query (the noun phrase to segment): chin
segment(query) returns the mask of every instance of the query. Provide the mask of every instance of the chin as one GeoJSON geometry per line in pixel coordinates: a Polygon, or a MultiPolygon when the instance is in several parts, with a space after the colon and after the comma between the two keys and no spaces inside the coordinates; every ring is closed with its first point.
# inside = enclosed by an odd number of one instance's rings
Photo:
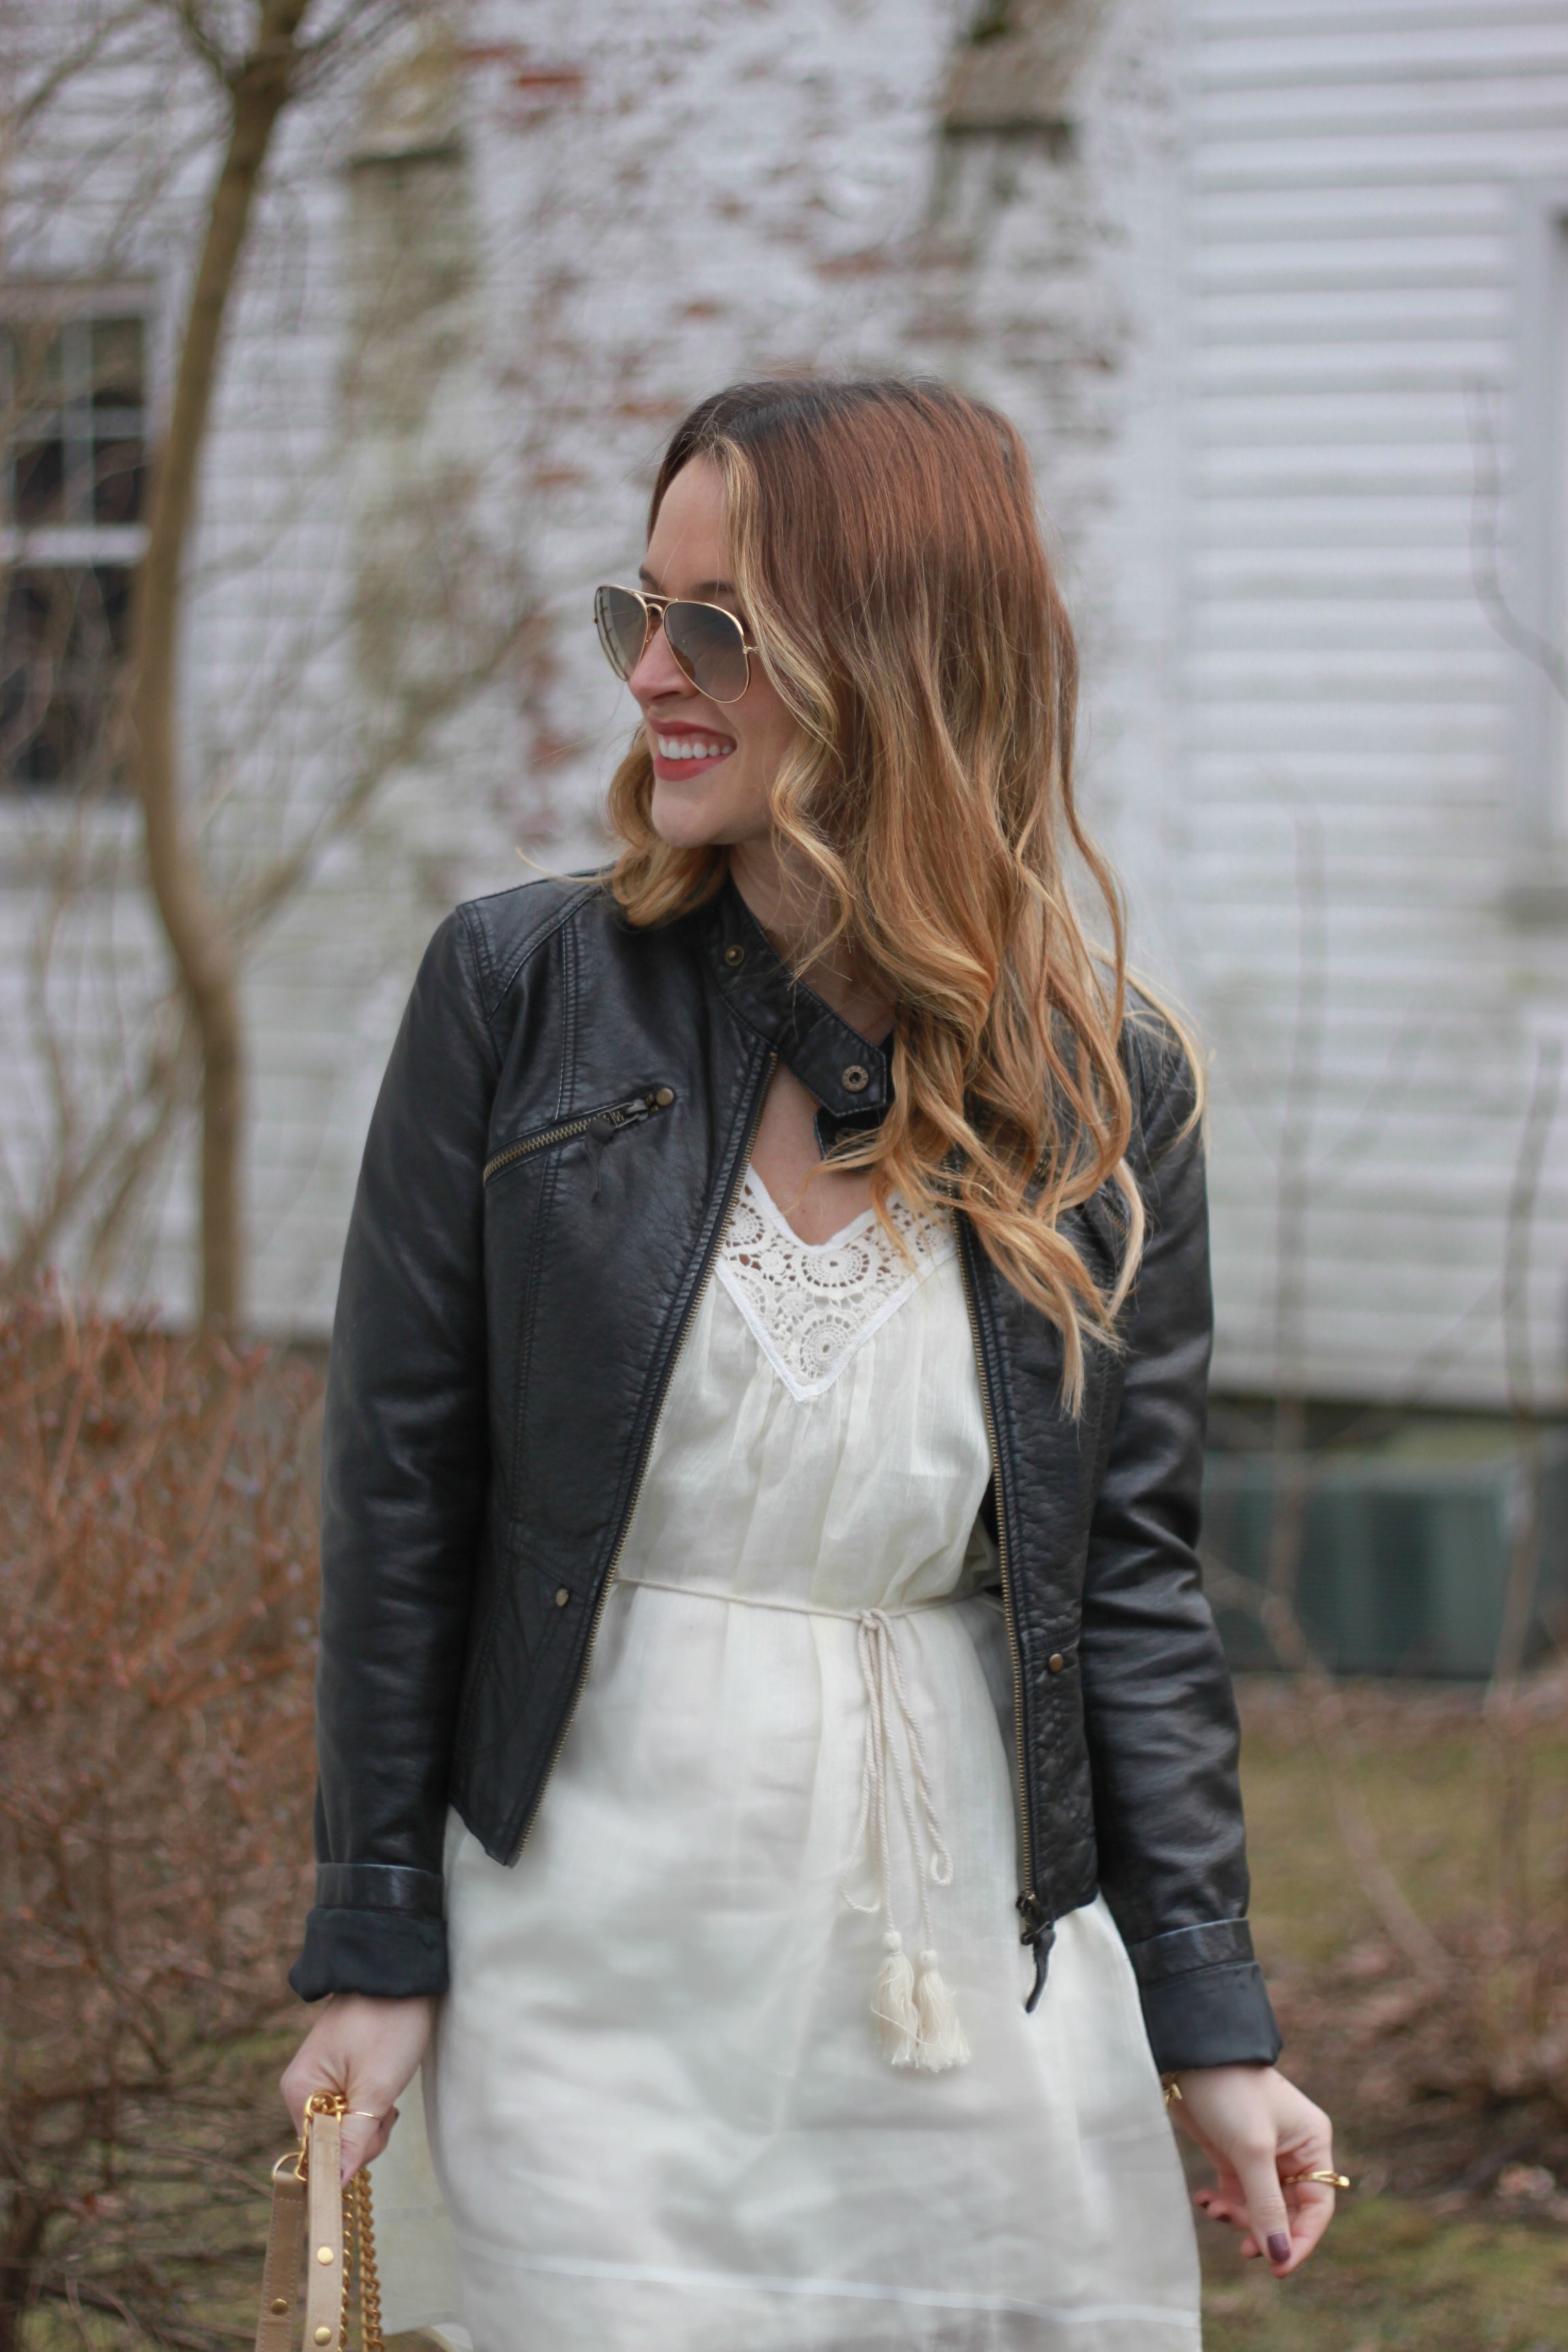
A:
{"type": "Polygon", "coordinates": [[[708,803],[700,793],[686,794],[657,782],[648,809],[649,823],[660,840],[675,849],[693,849],[726,845],[731,837],[731,828],[725,819],[733,813],[708,803]]]}

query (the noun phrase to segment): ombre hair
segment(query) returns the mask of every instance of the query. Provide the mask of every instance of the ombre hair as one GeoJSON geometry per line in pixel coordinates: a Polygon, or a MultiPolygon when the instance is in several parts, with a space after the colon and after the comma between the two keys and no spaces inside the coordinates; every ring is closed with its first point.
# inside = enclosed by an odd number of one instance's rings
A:
{"type": "MultiPolygon", "coordinates": [[[[649,532],[671,480],[696,457],[721,470],[736,591],[761,661],[800,729],[773,788],[773,820],[797,868],[815,879],[833,947],[875,980],[894,1005],[893,1103],[877,1135],[835,1159],[868,1169],[880,1218],[896,1191],[915,1211],[960,1208],[1002,1274],[1058,1328],[1064,1346],[1064,1401],[1076,1412],[1083,1396],[1086,1340],[1111,1343],[1142,1252],[1144,1205],[1126,1160],[1133,1110],[1120,1047],[1128,1013],[1122,910],[1114,877],[1079,821],[1072,783],[1078,662],[1072,631],[1041,541],[1032,471],[1019,434],[999,413],[935,381],[804,379],[736,385],[700,404],[674,433],[652,491],[649,532]],[[1074,860],[1104,913],[1105,942],[1092,946],[1069,893],[1068,861],[1074,860]],[[1072,1218],[1103,1191],[1110,1217],[1072,1218]],[[1091,1265],[1067,1225],[1094,1234],[1091,1265]]],[[[652,830],[652,761],[641,732],[610,784],[609,816],[624,845],[609,885],[631,923],[659,924],[690,910],[718,891],[727,868],[722,846],[670,847],[652,830]]]]}

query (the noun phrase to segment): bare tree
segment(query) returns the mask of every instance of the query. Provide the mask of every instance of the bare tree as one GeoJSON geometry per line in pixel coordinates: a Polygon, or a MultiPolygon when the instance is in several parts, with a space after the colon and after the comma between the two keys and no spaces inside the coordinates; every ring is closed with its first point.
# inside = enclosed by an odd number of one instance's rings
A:
{"type": "Polygon", "coordinates": [[[198,0],[185,0],[190,36],[227,95],[230,117],[226,144],[213,188],[163,438],[153,465],[148,548],[138,574],[130,694],[132,766],[143,813],[148,878],[189,1006],[201,1055],[201,1306],[205,1321],[232,1325],[239,1314],[242,1255],[239,1219],[242,1039],[235,957],[202,870],[181,800],[176,713],[182,578],[226,310],[246,242],[258,180],[280,115],[305,58],[300,31],[310,0],[261,0],[247,53],[231,63],[198,0]]]}
{"type": "MultiPolygon", "coordinates": [[[[200,1307],[208,1322],[230,1326],[243,1316],[247,1244],[241,1191],[247,1094],[241,982],[263,942],[301,901],[334,838],[365,832],[382,793],[499,688],[524,719],[542,639],[540,606],[510,505],[479,490],[479,460],[421,446],[422,415],[481,293],[452,225],[466,201],[456,96],[463,54],[437,11],[402,0],[88,1],[98,13],[34,37],[31,76],[16,77],[2,136],[36,190],[34,211],[90,220],[103,162],[68,124],[75,88],[112,63],[139,62],[148,100],[109,153],[122,168],[81,275],[106,278],[152,220],[174,223],[193,266],[167,372],[172,390],[153,461],[148,518],[117,699],[38,831],[37,913],[28,951],[32,1050],[52,1139],[29,1166],[0,1151],[0,1186],[10,1191],[7,1286],[24,1289],[63,1254],[94,1283],[123,1267],[170,1146],[195,1109],[200,1129],[200,1307]],[[287,478],[269,482],[267,519],[216,537],[197,523],[226,387],[237,303],[275,285],[283,299],[298,261],[288,180],[268,171],[293,114],[353,163],[347,270],[353,281],[341,380],[318,385],[331,427],[287,478]],[[227,730],[191,729],[191,629],[207,605],[238,587],[258,650],[227,730]],[[301,516],[331,508],[348,554],[337,606],[271,604],[268,565],[301,516]],[[289,720],[324,657],[348,683],[303,754],[289,720]],[[155,908],[174,984],[110,933],[143,890],[155,908]],[[121,776],[135,791],[140,848],[101,822],[121,776]],[[174,76],[184,94],[162,137],[153,119],[174,76]],[[432,323],[411,368],[408,341],[423,304],[432,323]],[[354,138],[382,120],[362,169],[354,138]],[[52,134],[51,177],[36,160],[52,134]]],[[[0,674],[0,725],[25,738],[58,676],[33,645],[9,698],[0,674]]],[[[514,395],[505,465],[523,478],[548,424],[514,395]]],[[[15,441],[36,394],[14,372],[6,422],[15,441]]]]}

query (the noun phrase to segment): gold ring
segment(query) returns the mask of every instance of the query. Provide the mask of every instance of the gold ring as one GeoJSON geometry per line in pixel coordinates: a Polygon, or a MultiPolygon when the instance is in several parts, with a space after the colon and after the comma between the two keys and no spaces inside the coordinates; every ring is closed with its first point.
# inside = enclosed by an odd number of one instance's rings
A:
{"type": "Polygon", "coordinates": [[[1352,2185],[1350,2178],[1331,2169],[1317,2169],[1283,2177],[1281,2187],[1314,2183],[1327,2186],[1337,2190],[1350,2190],[1352,2185]]]}

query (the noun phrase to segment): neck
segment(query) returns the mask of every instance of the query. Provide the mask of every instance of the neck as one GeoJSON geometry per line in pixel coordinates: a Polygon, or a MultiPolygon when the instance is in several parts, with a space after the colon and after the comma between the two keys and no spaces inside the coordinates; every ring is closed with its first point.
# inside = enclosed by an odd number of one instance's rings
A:
{"type": "Polygon", "coordinates": [[[738,891],[783,961],[805,980],[811,990],[862,1035],[879,1042],[892,1024],[893,1006],[875,979],[859,970],[843,940],[824,950],[831,925],[809,871],[797,857],[770,839],[736,844],[729,852],[730,871],[738,891]]]}

